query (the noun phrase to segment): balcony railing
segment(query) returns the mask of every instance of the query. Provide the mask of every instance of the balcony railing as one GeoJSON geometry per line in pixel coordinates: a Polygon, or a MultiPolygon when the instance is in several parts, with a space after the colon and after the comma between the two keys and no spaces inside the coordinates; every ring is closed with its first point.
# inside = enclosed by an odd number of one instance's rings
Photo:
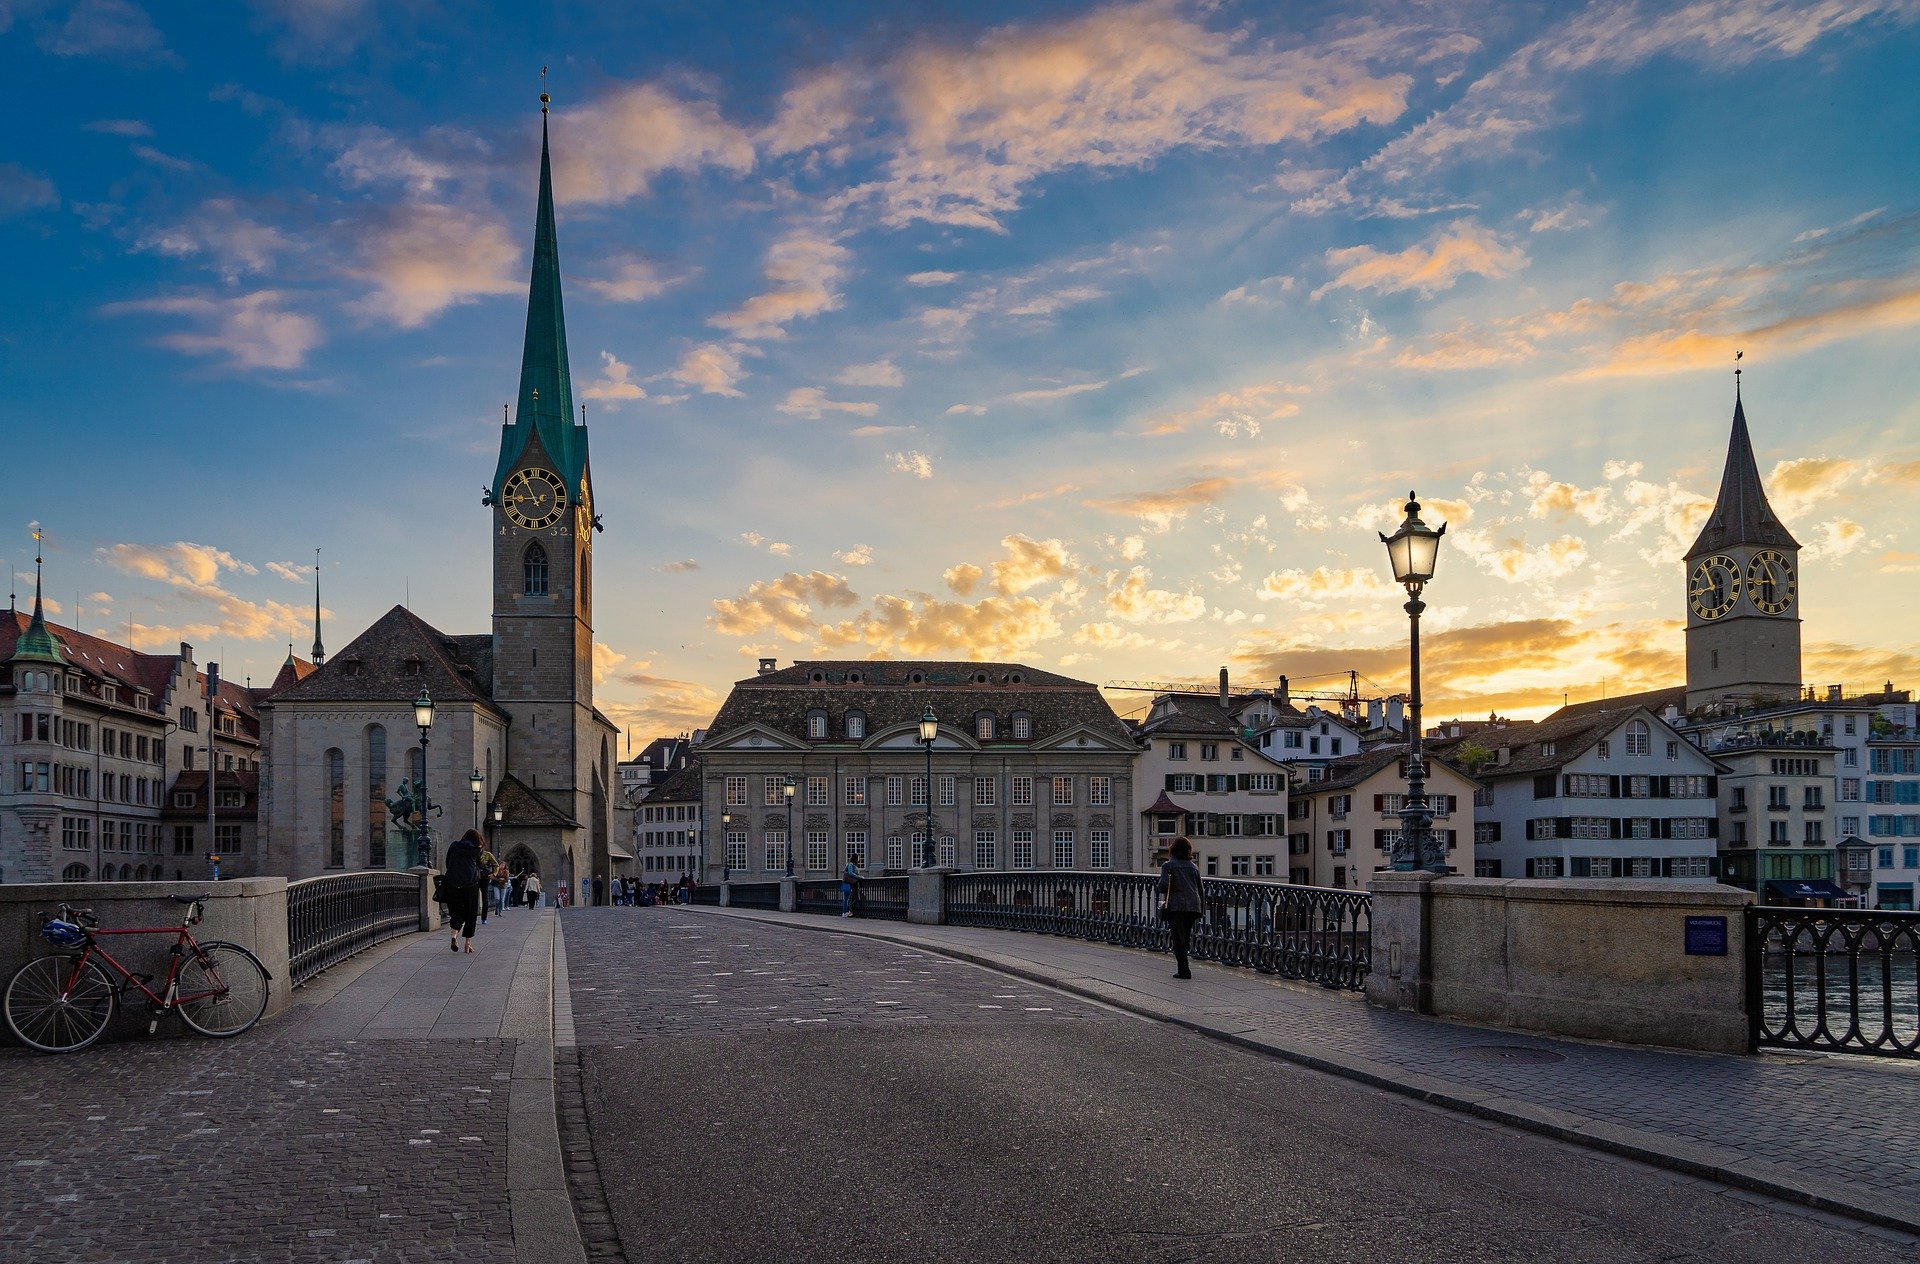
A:
{"type": "MultiPolygon", "coordinates": [[[[1202,895],[1207,908],[1194,928],[1192,956],[1341,989],[1362,990],[1370,965],[1370,894],[1246,879],[1204,879],[1202,895]]],[[[1169,927],[1159,919],[1156,875],[1103,872],[1036,871],[954,874],[945,883],[945,913],[948,924],[1056,934],[1163,952],[1171,950],[1169,927]]]]}

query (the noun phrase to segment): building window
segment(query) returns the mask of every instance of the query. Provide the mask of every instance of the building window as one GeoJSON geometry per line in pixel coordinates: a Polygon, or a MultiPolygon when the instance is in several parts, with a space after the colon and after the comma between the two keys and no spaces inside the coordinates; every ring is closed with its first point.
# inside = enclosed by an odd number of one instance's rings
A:
{"type": "Polygon", "coordinates": [[[1113,864],[1112,832],[1107,830],[1091,830],[1089,834],[1089,867],[1095,869],[1111,869],[1113,864]]]}
{"type": "Polygon", "coordinates": [[[1213,742],[1202,742],[1200,746],[1200,760],[1205,761],[1217,761],[1219,757],[1218,752],[1218,744],[1213,742]]]}
{"type": "Polygon", "coordinates": [[[993,829],[977,829],[974,836],[974,864],[977,869],[994,869],[997,860],[996,833],[993,829]]]}
{"type": "Polygon", "coordinates": [[[1112,806],[1112,779],[1107,776],[1090,776],[1089,781],[1089,806],[1112,806]]]}
{"type": "Polygon", "coordinates": [[[982,807],[995,806],[997,797],[997,784],[993,777],[986,775],[977,775],[974,782],[974,805],[982,807]]]}
{"type": "Polygon", "coordinates": [[[68,865],[62,871],[62,882],[85,882],[89,876],[89,870],[87,865],[76,862],[68,865]]]}
{"type": "Polygon", "coordinates": [[[805,793],[805,803],[809,806],[826,806],[830,803],[828,777],[819,775],[811,775],[806,778],[805,793]]]}
{"type": "Polygon", "coordinates": [[[867,833],[863,831],[848,831],[845,835],[845,849],[846,861],[851,864],[858,870],[864,870],[867,866],[867,833]]]}
{"type": "Polygon", "coordinates": [[[938,838],[936,845],[936,858],[939,865],[950,869],[956,867],[956,844],[953,835],[943,835],[938,838]]]}
{"type": "Polygon", "coordinates": [[[728,870],[746,870],[748,863],[748,834],[744,831],[729,831],[726,835],[725,863],[728,870]]]}
{"type": "Polygon", "coordinates": [[[176,825],[173,829],[173,854],[177,856],[191,856],[195,850],[194,827],[186,825],[176,825]]]}
{"type": "MultiPolygon", "coordinates": [[[[1275,877],[1275,858],[1270,855],[1256,856],[1254,861],[1256,877],[1275,877]]],[[[1302,885],[1306,880],[1302,878],[1302,885]]]]}
{"type": "Polygon", "coordinates": [[[866,778],[864,774],[852,774],[847,777],[844,784],[844,805],[853,807],[866,806],[866,778]]]}
{"type": "Polygon", "coordinates": [[[810,740],[824,740],[828,735],[828,716],[823,712],[817,711],[809,714],[807,721],[807,735],[810,740]]]}
{"type": "Polygon", "coordinates": [[[747,778],[743,775],[728,775],[724,782],[725,805],[731,807],[747,805],[747,778]]]}
{"type": "Polygon", "coordinates": [[[238,825],[216,825],[215,830],[215,850],[219,853],[230,853],[242,850],[242,827],[238,825]]]}
{"type": "Polygon", "coordinates": [[[1072,777],[1067,775],[1054,775],[1052,779],[1052,803],[1057,806],[1071,806],[1073,802],[1072,777]]]}
{"type": "Polygon", "coordinates": [[[845,720],[846,734],[849,739],[865,739],[865,714],[858,712],[849,712],[845,720]]]}
{"type": "Polygon", "coordinates": [[[1230,876],[1237,877],[1251,877],[1251,855],[1235,855],[1230,858],[1230,876]]]}
{"type": "Polygon", "coordinates": [[[364,758],[368,789],[367,807],[367,866],[375,868],[385,868],[387,863],[386,850],[387,811],[385,802],[387,783],[387,740],[383,725],[370,725],[365,733],[364,758]]]}
{"type": "Polygon", "coordinates": [[[344,755],[340,749],[329,749],[324,757],[328,790],[329,842],[328,867],[340,868],[345,866],[345,788],[344,755]]]}
{"type": "Polygon", "coordinates": [[[772,806],[777,807],[784,805],[783,782],[782,776],[763,776],[763,806],[772,806]]]}
{"type": "Polygon", "coordinates": [[[1167,759],[1172,760],[1179,760],[1183,761],[1187,759],[1187,748],[1185,742],[1168,742],[1167,751],[1167,759]]]}
{"type": "Polygon", "coordinates": [[[1805,821],[1804,826],[1804,842],[1809,845],[1818,845],[1824,842],[1823,823],[1819,821],[1805,821]]]}
{"type": "Polygon", "coordinates": [[[905,868],[905,847],[904,838],[898,835],[888,836],[886,865],[888,869],[897,871],[905,868]]]}
{"type": "Polygon", "coordinates": [[[1651,752],[1650,728],[1644,721],[1634,720],[1627,725],[1625,735],[1625,752],[1627,756],[1648,756],[1651,752]]]}
{"type": "Polygon", "coordinates": [[[991,715],[984,714],[976,717],[976,736],[979,741],[993,741],[995,730],[995,718],[991,715]]]}
{"type": "Polygon", "coordinates": [[[1248,775],[1248,784],[1251,791],[1257,793],[1277,793],[1279,788],[1278,781],[1278,774],[1270,773],[1254,773],[1248,775]]]}
{"type": "Polygon", "coordinates": [[[955,778],[953,774],[941,774],[939,780],[939,800],[940,806],[955,806],[955,778]]]}
{"type": "Polygon", "coordinates": [[[549,595],[549,565],[546,551],[539,541],[533,541],[523,555],[523,596],[545,597],[549,595]]]}
{"type": "Polygon", "coordinates": [[[1016,713],[1012,718],[1012,735],[1015,740],[1026,741],[1032,738],[1032,716],[1022,713],[1016,713]]]}
{"type": "Polygon", "coordinates": [[[1018,870],[1033,869],[1035,862],[1034,832],[1025,830],[1013,830],[1010,835],[1011,851],[1011,867],[1018,870]]]}
{"type": "Polygon", "coordinates": [[[1013,806],[1030,806],[1034,803],[1033,794],[1034,778],[1026,775],[1017,775],[1011,778],[1010,801],[1013,806]]]}
{"type": "Polygon", "coordinates": [[[1597,751],[1598,758],[1602,760],[1611,760],[1611,742],[1607,739],[1601,739],[1598,744],[1597,751]]]}
{"type": "Polygon", "coordinates": [[[912,776],[909,784],[910,794],[910,806],[919,807],[925,807],[927,803],[927,786],[926,779],[922,776],[912,776]]]}
{"type": "Polygon", "coordinates": [[[1561,857],[1531,857],[1526,860],[1526,877],[1531,878],[1559,878],[1563,876],[1561,857]]]}
{"type": "Polygon", "coordinates": [[[1075,863],[1075,836],[1072,830],[1054,831],[1052,856],[1053,866],[1057,869],[1072,869],[1075,863]]]}
{"type": "Polygon", "coordinates": [[[904,798],[904,778],[898,775],[889,775],[886,779],[886,805],[891,806],[902,806],[904,798]]]}
{"type": "Polygon", "coordinates": [[[765,872],[784,872],[786,865],[786,850],[787,838],[784,829],[766,831],[764,835],[764,850],[765,872]]]}

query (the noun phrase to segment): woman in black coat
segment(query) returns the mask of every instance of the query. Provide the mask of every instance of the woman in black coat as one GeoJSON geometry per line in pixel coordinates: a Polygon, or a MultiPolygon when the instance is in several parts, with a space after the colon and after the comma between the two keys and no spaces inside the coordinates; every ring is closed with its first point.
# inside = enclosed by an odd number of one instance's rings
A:
{"type": "Polygon", "coordinates": [[[1188,839],[1179,836],[1172,844],[1170,858],[1163,864],[1156,886],[1164,901],[1165,915],[1171,929],[1172,944],[1177,966],[1176,979],[1191,979],[1188,957],[1192,927],[1203,910],[1201,875],[1193,860],[1193,847],[1188,839]]]}
{"type": "Polygon", "coordinates": [[[460,937],[465,936],[465,952],[473,953],[472,941],[484,877],[481,859],[483,842],[475,831],[470,830],[448,846],[444,861],[442,888],[452,925],[451,951],[460,951],[460,937]]]}

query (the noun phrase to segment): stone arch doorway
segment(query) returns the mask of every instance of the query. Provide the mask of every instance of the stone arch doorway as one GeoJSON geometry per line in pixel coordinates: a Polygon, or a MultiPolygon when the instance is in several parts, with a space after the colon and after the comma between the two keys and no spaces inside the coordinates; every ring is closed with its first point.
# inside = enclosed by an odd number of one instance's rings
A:
{"type": "Polygon", "coordinates": [[[540,870],[539,860],[536,854],[524,844],[517,844],[507,854],[506,863],[511,874],[538,874],[540,870]]]}

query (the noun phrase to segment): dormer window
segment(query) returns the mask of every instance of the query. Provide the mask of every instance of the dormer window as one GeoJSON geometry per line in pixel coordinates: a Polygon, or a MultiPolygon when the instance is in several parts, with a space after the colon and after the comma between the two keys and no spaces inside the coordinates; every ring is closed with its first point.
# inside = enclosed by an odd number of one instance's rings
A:
{"type": "Polygon", "coordinates": [[[1007,682],[1012,685],[1018,685],[1022,684],[1024,679],[1021,673],[1016,672],[1008,674],[1007,682]]]}
{"type": "Polygon", "coordinates": [[[827,677],[824,671],[816,669],[809,674],[809,682],[816,685],[826,683],[827,677]]]}
{"type": "Polygon", "coordinates": [[[1012,738],[1021,741],[1032,740],[1032,717],[1025,713],[1015,713],[1012,717],[1012,738]]]}
{"type": "Polygon", "coordinates": [[[846,736],[850,739],[863,739],[866,735],[866,721],[863,713],[855,711],[847,713],[845,720],[845,726],[846,736]]]}
{"type": "Polygon", "coordinates": [[[907,679],[909,684],[917,686],[925,683],[926,678],[924,673],[918,670],[910,671],[907,679]]]}
{"type": "Polygon", "coordinates": [[[864,678],[863,673],[858,670],[853,670],[848,672],[846,682],[851,685],[858,685],[864,683],[864,678]]]}
{"type": "Polygon", "coordinates": [[[423,669],[423,661],[414,657],[404,661],[404,670],[407,676],[421,676],[423,669]]]}
{"type": "Polygon", "coordinates": [[[817,710],[809,713],[807,720],[807,735],[810,740],[824,740],[828,735],[828,717],[826,712],[817,710]]]}
{"type": "Polygon", "coordinates": [[[995,733],[995,717],[989,713],[981,713],[975,717],[976,735],[977,739],[983,741],[990,741],[994,739],[995,733]]]}
{"type": "Polygon", "coordinates": [[[974,684],[981,685],[987,684],[989,680],[988,674],[983,671],[976,671],[973,675],[972,680],[974,684]]]}

